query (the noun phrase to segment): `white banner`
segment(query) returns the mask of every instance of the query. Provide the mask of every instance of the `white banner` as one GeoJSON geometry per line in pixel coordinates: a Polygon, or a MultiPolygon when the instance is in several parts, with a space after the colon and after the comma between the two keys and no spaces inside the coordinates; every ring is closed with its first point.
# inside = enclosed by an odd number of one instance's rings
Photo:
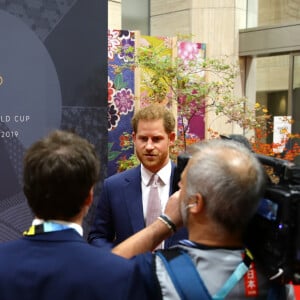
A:
{"type": "Polygon", "coordinates": [[[279,153],[283,152],[284,149],[287,141],[291,132],[291,116],[274,116],[273,126],[273,143],[274,145],[273,150],[275,153],[279,153]]]}

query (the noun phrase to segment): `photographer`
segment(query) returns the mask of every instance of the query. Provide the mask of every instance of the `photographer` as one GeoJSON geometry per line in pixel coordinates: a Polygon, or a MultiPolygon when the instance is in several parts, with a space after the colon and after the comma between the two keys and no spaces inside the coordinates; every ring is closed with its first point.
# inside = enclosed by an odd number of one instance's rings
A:
{"type": "Polygon", "coordinates": [[[216,140],[205,141],[193,146],[188,164],[181,176],[180,190],[171,197],[165,211],[166,215],[113,249],[114,253],[128,258],[152,249],[165,238],[172,234],[182,221],[188,227],[189,239],[181,241],[179,245],[168,250],[156,251],[155,254],[147,253],[136,257],[141,269],[152,293],[152,299],[212,299],[244,299],[250,297],[250,299],[294,299],[293,291],[290,286],[272,284],[262,271],[259,265],[252,262],[251,256],[243,246],[243,235],[249,221],[256,211],[264,189],[265,177],[262,166],[249,149],[234,141],[220,139],[216,140]],[[186,260],[178,270],[174,265],[173,273],[168,271],[178,259],[184,255],[186,260]],[[200,278],[194,279],[189,266],[190,258],[200,278]],[[153,274],[153,262],[155,266],[155,274],[153,274]]]}

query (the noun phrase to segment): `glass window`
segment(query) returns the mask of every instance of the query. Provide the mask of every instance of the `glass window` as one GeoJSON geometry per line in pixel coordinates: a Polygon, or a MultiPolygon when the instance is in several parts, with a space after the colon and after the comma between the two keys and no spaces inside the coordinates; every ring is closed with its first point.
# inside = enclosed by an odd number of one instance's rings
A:
{"type": "MultiPolygon", "coordinates": [[[[261,57],[256,58],[256,102],[260,103],[262,106],[266,107],[272,116],[286,116],[288,113],[288,100],[289,78],[289,55],[282,55],[278,56],[261,57]]],[[[266,143],[272,143],[273,139],[272,135],[267,137],[266,143]]]]}
{"type": "Polygon", "coordinates": [[[297,55],[293,55],[293,77],[292,82],[293,80],[292,87],[292,113],[294,122],[292,128],[292,132],[295,133],[300,133],[300,54],[295,54],[297,55]]]}
{"type": "Polygon", "coordinates": [[[150,4],[149,5],[149,0],[122,0],[122,28],[128,30],[137,30],[141,32],[141,34],[145,35],[149,35],[150,32],[149,27],[149,19],[150,21],[149,14],[150,14],[149,10],[150,4]]]}
{"type": "Polygon", "coordinates": [[[300,0],[288,0],[284,1],[280,0],[252,0],[248,1],[247,8],[247,27],[249,28],[261,26],[271,26],[287,24],[298,22],[300,21],[300,0]]]}

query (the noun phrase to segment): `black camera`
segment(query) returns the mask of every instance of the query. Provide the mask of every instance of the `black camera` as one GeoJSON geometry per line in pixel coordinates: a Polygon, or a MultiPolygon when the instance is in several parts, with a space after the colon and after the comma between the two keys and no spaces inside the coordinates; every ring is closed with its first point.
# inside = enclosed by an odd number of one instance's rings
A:
{"type": "Polygon", "coordinates": [[[180,189],[179,188],[178,184],[180,180],[181,174],[183,171],[189,160],[190,156],[190,154],[184,152],[177,156],[177,164],[175,168],[173,178],[172,185],[172,189],[173,193],[180,189]]]}
{"type": "MultiPolygon", "coordinates": [[[[264,167],[266,171],[268,181],[264,195],[260,202],[257,212],[251,220],[247,229],[244,241],[246,246],[250,249],[255,259],[264,269],[269,279],[283,284],[286,283],[300,284],[300,167],[285,160],[267,156],[255,154],[260,162],[264,167]]],[[[173,189],[175,192],[178,188],[178,183],[180,176],[188,161],[190,156],[185,153],[178,156],[176,169],[174,174],[173,189]]]]}
{"type": "Polygon", "coordinates": [[[294,164],[282,159],[256,154],[257,157],[266,170],[268,181],[264,195],[260,202],[258,209],[256,213],[250,222],[245,237],[245,244],[251,251],[256,259],[262,266],[270,279],[282,283],[287,283],[300,284],[300,168],[294,164]]]}

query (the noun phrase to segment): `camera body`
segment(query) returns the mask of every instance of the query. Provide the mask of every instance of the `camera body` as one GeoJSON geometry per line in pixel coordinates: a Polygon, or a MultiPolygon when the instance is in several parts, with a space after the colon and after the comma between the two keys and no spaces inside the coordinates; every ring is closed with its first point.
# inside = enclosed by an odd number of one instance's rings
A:
{"type": "Polygon", "coordinates": [[[256,259],[262,266],[270,279],[282,283],[287,283],[300,284],[300,179],[300,168],[286,160],[255,154],[265,168],[269,178],[264,195],[260,202],[258,209],[256,213],[250,222],[245,237],[245,244],[251,251],[256,259]]]}
{"type": "MultiPolygon", "coordinates": [[[[251,220],[245,234],[244,241],[246,247],[250,249],[256,261],[264,268],[265,272],[269,279],[283,284],[287,283],[300,284],[300,168],[294,164],[282,159],[255,154],[259,161],[265,168],[268,180],[264,195],[260,202],[258,209],[256,213],[251,220]]],[[[188,154],[184,153],[177,157],[177,165],[174,176],[173,187],[174,192],[178,189],[178,183],[180,176],[190,157],[188,154]]]]}

